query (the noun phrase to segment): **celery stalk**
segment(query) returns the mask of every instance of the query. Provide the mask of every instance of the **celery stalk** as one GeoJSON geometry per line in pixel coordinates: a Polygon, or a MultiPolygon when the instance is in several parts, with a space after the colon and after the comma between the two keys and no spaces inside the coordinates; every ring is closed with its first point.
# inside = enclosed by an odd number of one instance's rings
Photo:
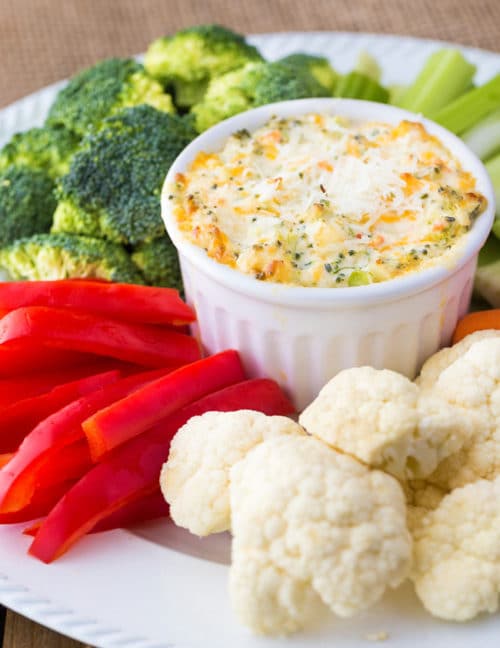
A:
{"type": "Polygon", "coordinates": [[[437,112],[465,92],[469,87],[476,70],[475,66],[467,61],[459,50],[453,49],[441,49],[430,55],[420,73],[397,103],[400,107],[417,113],[421,113],[425,116],[430,116],[437,112]]]}
{"type": "Polygon", "coordinates": [[[492,113],[484,120],[479,123],[473,128],[469,130],[462,135],[463,140],[475,154],[483,160],[486,160],[498,151],[500,151],[500,109],[492,113]]]}
{"type": "Polygon", "coordinates": [[[337,83],[335,90],[335,96],[338,97],[360,99],[383,103],[387,103],[389,96],[387,89],[371,78],[360,72],[353,71],[341,77],[337,83]]]}
{"type": "Polygon", "coordinates": [[[368,52],[364,50],[359,52],[354,70],[367,76],[377,82],[380,82],[382,71],[378,61],[368,52]]]}
{"type": "Polygon", "coordinates": [[[500,239],[500,153],[488,161],[485,165],[485,167],[489,174],[494,189],[496,205],[496,217],[492,229],[493,233],[500,239]]]}
{"type": "Polygon", "coordinates": [[[500,109],[500,74],[498,74],[486,83],[471,90],[457,99],[435,114],[430,115],[432,119],[454,133],[460,135],[470,129],[495,110],[500,109]]]}
{"type": "Polygon", "coordinates": [[[474,287],[475,297],[479,296],[485,300],[492,306],[496,308],[500,307],[500,241],[491,234],[481,250],[478,259],[478,265],[475,276],[474,287]]]}

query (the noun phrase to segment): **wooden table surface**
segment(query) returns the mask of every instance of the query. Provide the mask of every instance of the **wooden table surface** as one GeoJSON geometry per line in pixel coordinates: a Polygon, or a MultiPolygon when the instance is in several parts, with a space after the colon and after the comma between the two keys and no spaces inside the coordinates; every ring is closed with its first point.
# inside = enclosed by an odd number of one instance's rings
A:
{"type": "MultiPolygon", "coordinates": [[[[0,80],[0,107],[47,84],[75,73],[79,69],[107,56],[133,54],[144,50],[153,38],[196,23],[218,22],[245,33],[297,30],[332,30],[394,33],[441,39],[500,51],[500,0],[246,0],[102,0],[0,0],[0,58],[2,70],[0,80]]],[[[83,645],[53,632],[9,611],[2,610],[0,628],[3,632],[3,648],[73,648],[83,645]]]]}

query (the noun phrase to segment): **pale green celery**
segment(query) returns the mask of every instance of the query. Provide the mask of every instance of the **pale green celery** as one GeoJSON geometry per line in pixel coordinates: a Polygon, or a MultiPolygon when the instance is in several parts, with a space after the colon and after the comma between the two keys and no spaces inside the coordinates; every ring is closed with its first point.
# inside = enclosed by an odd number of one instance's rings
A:
{"type": "Polygon", "coordinates": [[[474,289],[475,297],[479,296],[484,299],[492,306],[496,308],[500,307],[500,241],[494,236],[490,235],[487,241],[479,253],[478,261],[478,265],[475,276],[474,289]]]}
{"type": "Polygon", "coordinates": [[[358,286],[367,285],[373,283],[372,275],[368,272],[360,270],[354,270],[350,275],[348,279],[348,286],[358,286]]]}
{"type": "Polygon", "coordinates": [[[380,82],[382,71],[380,66],[378,62],[368,51],[363,50],[359,52],[354,71],[359,72],[367,76],[377,82],[380,82]]]}
{"type": "Polygon", "coordinates": [[[353,71],[339,78],[336,86],[334,96],[338,97],[360,99],[383,103],[387,103],[389,96],[387,89],[368,76],[360,72],[353,71]]]}
{"type": "Polygon", "coordinates": [[[388,87],[389,95],[389,102],[390,104],[399,106],[401,100],[407,90],[408,86],[399,84],[395,84],[388,87]]]}
{"type": "Polygon", "coordinates": [[[489,160],[485,165],[485,167],[489,174],[493,186],[496,204],[496,217],[492,229],[493,233],[500,239],[500,154],[499,154],[489,160]]]}
{"type": "Polygon", "coordinates": [[[468,90],[477,68],[467,61],[459,50],[453,49],[441,49],[430,55],[416,79],[409,87],[397,103],[400,107],[430,117],[468,90]]]}
{"type": "Polygon", "coordinates": [[[457,135],[461,135],[465,132],[470,129],[493,112],[500,108],[500,74],[498,74],[486,83],[471,90],[457,99],[435,114],[431,115],[432,119],[457,135]]]}
{"type": "Polygon", "coordinates": [[[462,135],[462,139],[477,156],[483,160],[486,160],[500,150],[500,109],[495,111],[473,128],[469,130],[462,135]]]}

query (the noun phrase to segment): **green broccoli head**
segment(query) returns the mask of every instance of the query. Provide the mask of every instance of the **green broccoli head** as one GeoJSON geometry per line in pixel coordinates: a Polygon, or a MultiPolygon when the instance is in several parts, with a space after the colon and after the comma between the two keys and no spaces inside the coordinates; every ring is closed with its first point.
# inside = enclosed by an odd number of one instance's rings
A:
{"type": "Polygon", "coordinates": [[[11,165],[24,166],[45,171],[52,178],[56,178],[66,173],[69,169],[70,160],[78,145],[79,139],[75,134],[60,126],[45,126],[38,128],[33,128],[23,132],[15,134],[11,139],[0,151],[0,173],[11,165]]]}
{"type": "Polygon", "coordinates": [[[104,119],[127,107],[147,104],[167,113],[174,112],[171,97],[163,91],[162,85],[147,75],[142,65],[131,59],[122,59],[112,58],[103,61],[83,71],[71,79],[67,85],[58,94],[49,112],[47,123],[53,125],[61,125],[81,136],[85,135],[92,126],[99,126],[104,119]]]}
{"type": "Polygon", "coordinates": [[[306,70],[296,68],[290,65],[275,62],[273,63],[251,63],[239,69],[217,78],[210,83],[203,101],[193,107],[191,112],[194,116],[196,129],[200,132],[227,118],[246,110],[259,106],[280,101],[304,98],[330,96],[329,91],[317,81],[315,77],[306,70]]]}
{"type": "Polygon", "coordinates": [[[247,44],[243,36],[218,25],[203,25],[180,31],[170,37],[163,37],[156,40],[150,45],[145,58],[145,69],[166,86],[173,88],[176,105],[187,108],[201,101],[210,80],[225,73],[238,68],[249,62],[263,60],[256,48],[247,44]]]}
{"type": "Polygon", "coordinates": [[[103,240],[90,237],[65,234],[40,234],[18,240],[13,243],[0,249],[0,267],[4,268],[14,280],[50,280],[70,278],[90,278],[129,283],[145,283],[142,276],[123,247],[103,240]]]}
{"type": "Polygon", "coordinates": [[[324,87],[332,94],[333,94],[338,77],[337,73],[332,67],[327,59],[323,57],[311,55],[304,53],[295,53],[278,60],[280,64],[290,66],[294,69],[302,70],[310,74],[324,87]]]}
{"type": "Polygon", "coordinates": [[[59,188],[60,202],[54,215],[53,232],[66,232],[80,234],[89,234],[122,244],[133,245],[150,241],[163,235],[164,228],[160,215],[160,193],[165,176],[174,159],[196,134],[186,119],[161,112],[147,105],[124,109],[121,113],[104,121],[101,129],[85,138],[78,153],[74,156],[69,173],[61,179],[59,188]]]}
{"type": "Polygon", "coordinates": [[[151,242],[136,247],[131,256],[133,261],[138,267],[148,284],[159,286],[174,288],[182,292],[183,287],[178,257],[176,249],[167,234],[151,242]]]}
{"type": "Polygon", "coordinates": [[[45,171],[24,166],[10,166],[7,170],[0,174],[0,246],[4,246],[9,244],[19,237],[30,236],[36,233],[49,231],[57,201],[54,195],[54,183],[45,171]]]}

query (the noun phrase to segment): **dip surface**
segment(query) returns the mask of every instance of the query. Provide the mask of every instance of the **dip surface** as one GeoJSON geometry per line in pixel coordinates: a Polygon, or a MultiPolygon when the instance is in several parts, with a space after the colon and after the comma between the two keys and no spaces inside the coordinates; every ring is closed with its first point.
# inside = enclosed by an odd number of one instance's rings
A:
{"type": "Polygon", "coordinates": [[[309,114],[291,119],[274,118],[251,134],[244,130],[234,133],[218,153],[199,153],[185,174],[177,174],[169,196],[180,229],[189,241],[205,249],[209,257],[260,280],[312,287],[344,287],[383,281],[438,264],[451,264],[460,246],[460,240],[486,206],[486,198],[476,191],[476,179],[460,165],[438,138],[429,134],[422,124],[404,121],[396,125],[378,122],[356,122],[325,114],[309,114]]]}

